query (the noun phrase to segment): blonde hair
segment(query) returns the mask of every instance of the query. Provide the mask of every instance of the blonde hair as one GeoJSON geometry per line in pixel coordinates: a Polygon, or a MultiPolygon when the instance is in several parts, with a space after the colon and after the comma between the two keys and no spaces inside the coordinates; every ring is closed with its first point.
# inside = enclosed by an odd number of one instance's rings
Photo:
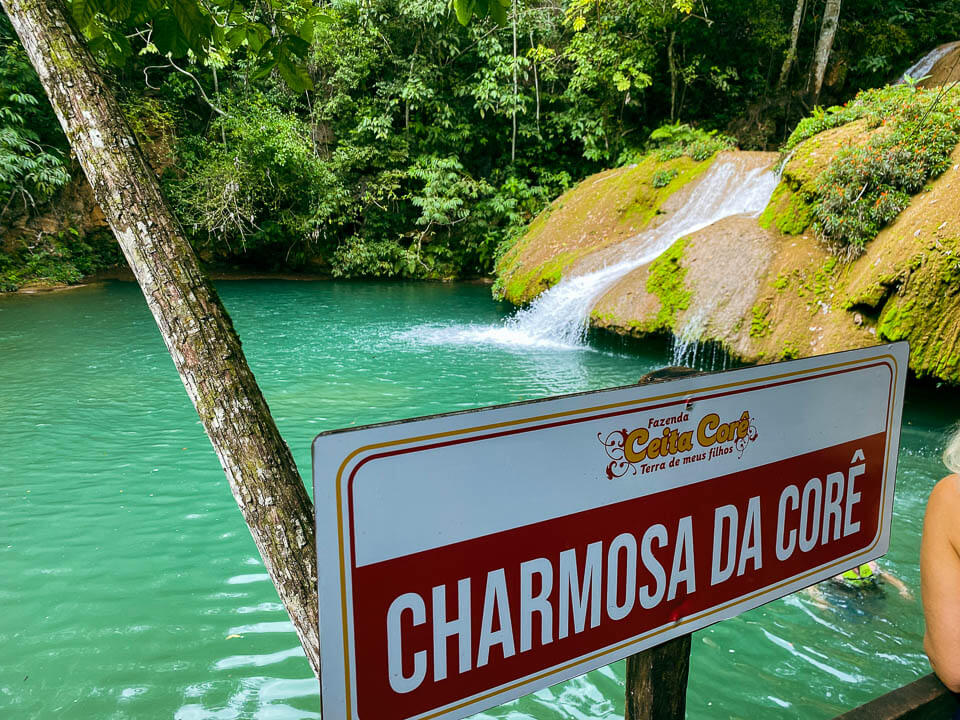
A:
{"type": "Polygon", "coordinates": [[[960,427],[953,432],[948,441],[942,457],[943,462],[950,471],[960,475],[960,427]]]}

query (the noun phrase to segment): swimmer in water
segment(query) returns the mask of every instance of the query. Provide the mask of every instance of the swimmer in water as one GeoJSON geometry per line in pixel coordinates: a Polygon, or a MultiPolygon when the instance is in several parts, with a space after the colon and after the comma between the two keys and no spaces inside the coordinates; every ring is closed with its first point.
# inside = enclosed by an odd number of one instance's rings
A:
{"type": "Polygon", "coordinates": [[[887,583],[896,588],[900,596],[908,600],[912,600],[913,596],[906,584],[892,574],[881,569],[876,561],[870,561],[839,574],[817,585],[807,587],[805,591],[819,607],[830,607],[830,603],[822,590],[821,585],[848,592],[863,593],[881,589],[881,583],[887,583]]]}

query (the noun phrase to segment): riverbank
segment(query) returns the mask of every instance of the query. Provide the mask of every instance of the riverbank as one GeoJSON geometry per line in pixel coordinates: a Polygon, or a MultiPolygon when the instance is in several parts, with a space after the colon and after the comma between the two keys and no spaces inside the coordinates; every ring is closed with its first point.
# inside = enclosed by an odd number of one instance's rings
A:
{"type": "MultiPolygon", "coordinates": [[[[27,284],[10,292],[25,295],[67,291],[112,281],[129,282],[137,282],[130,268],[118,268],[99,271],[83,277],[77,283],[43,284],[27,284]]],[[[213,280],[253,281],[260,280],[281,280],[299,282],[352,282],[348,280],[338,280],[327,274],[232,270],[213,270],[207,272],[207,276],[213,280]]],[[[490,286],[495,282],[493,277],[474,277],[472,278],[454,278],[435,280],[420,280],[414,281],[425,283],[458,283],[468,285],[490,286]]],[[[399,280],[382,280],[379,282],[410,282],[399,280]]]]}

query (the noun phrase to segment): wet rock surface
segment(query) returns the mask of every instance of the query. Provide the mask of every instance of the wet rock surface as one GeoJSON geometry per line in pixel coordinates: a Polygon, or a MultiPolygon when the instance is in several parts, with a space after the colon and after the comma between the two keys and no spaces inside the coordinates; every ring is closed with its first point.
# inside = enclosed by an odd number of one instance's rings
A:
{"type": "MultiPolygon", "coordinates": [[[[727,217],[683,236],[655,259],[627,271],[598,294],[588,313],[591,326],[634,337],[670,332],[684,344],[714,342],[739,361],[766,362],[825,353],[903,339],[911,342],[911,368],[917,375],[960,384],[960,176],[960,146],[953,152],[950,168],[914,197],[908,208],[869,243],[865,253],[852,261],[842,261],[816,240],[808,218],[793,219],[789,195],[811,181],[836,149],[854,141],[865,129],[853,124],[814,137],[791,157],[764,213],[727,217]]],[[[563,278],[582,278],[634,251],[635,235],[588,250],[565,267],[563,278]]],[[[527,260],[546,256],[536,246],[566,230],[549,216],[537,221],[541,224],[512,271],[537,273],[527,260]]],[[[589,203],[598,189],[587,180],[565,196],[570,204],[589,203]]],[[[772,166],[778,157],[772,153],[723,153],[752,165],[772,166]]],[[[670,201],[687,204],[698,202],[697,194],[708,190],[702,177],[670,201]]]]}

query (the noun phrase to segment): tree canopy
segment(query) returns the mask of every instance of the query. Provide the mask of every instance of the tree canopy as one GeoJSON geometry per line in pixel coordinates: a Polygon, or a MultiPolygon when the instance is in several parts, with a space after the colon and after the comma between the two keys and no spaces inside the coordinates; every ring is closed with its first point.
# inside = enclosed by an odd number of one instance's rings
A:
{"type": "MultiPolygon", "coordinates": [[[[662,126],[733,137],[742,148],[776,149],[811,109],[810,80],[827,5],[812,0],[801,3],[793,49],[794,5],[771,0],[565,0],[561,3],[491,0],[344,0],[316,5],[304,0],[69,0],[69,9],[98,59],[115,80],[125,112],[161,176],[164,189],[204,261],[217,265],[314,271],[339,276],[432,278],[489,274],[496,257],[553,198],[589,173],[635,161],[657,143],[650,136],[662,126]]],[[[960,37],[960,13],[949,0],[844,1],[818,101],[825,106],[849,100],[859,89],[883,85],[937,43],[960,37]]],[[[5,50],[0,57],[0,161],[0,188],[6,196],[5,222],[49,197],[68,177],[67,146],[11,33],[0,28],[5,50]]],[[[30,250],[33,255],[68,253],[70,241],[49,239],[30,250]]]]}

